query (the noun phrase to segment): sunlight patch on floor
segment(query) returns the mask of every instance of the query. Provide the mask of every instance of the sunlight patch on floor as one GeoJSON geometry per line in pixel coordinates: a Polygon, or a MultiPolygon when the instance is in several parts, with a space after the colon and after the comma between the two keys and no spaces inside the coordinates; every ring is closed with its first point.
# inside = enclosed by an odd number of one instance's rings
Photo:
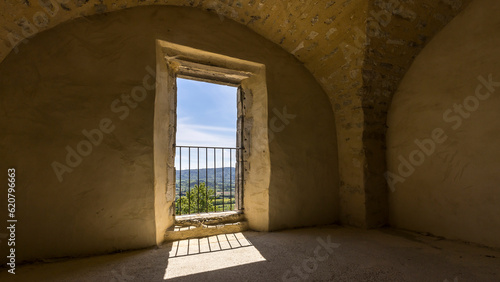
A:
{"type": "Polygon", "coordinates": [[[264,261],[267,261],[254,246],[246,239],[242,233],[235,233],[231,234],[223,234],[204,238],[184,240],[173,242],[172,248],[170,252],[167,266],[164,277],[164,280],[190,275],[233,267],[241,265],[264,261]]]}

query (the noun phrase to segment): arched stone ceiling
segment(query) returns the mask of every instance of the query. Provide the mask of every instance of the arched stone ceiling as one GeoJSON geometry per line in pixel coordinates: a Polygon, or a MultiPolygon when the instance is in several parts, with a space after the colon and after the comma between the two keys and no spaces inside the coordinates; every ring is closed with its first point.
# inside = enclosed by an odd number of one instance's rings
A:
{"type": "Polygon", "coordinates": [[[215,13],[222,20],[233,20],[245,25],[280,46],[303,62],[329,95],[336,118],[339,148],[339,162],[341,181],[341,221],[348,224],[369,227],[384,224],[386,216],[386,185],[382,175],[385,170],[385,126],[387,110],[394,92],[409,66],[425,44],[472,0],[295,0],[291,1],[281,0],[3,0],[0,15],[0,62],[11,52],[16,52],[19,44],[29,44],[29,37],[69,20],[144,5],[169,5],[193,7],[215,13]]]}

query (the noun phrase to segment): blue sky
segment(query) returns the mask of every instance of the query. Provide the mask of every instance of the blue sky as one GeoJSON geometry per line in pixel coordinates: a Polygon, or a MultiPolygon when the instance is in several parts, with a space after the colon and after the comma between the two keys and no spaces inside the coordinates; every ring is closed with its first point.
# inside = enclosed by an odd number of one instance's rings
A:
{"type": "MultiPolygon", "coordinates": [[[[176,142],[177,146],[202,146],[225,147],[236,147],[237,97],[237,88],[233,87],[208,83],[185,79],[177,78],[177,127],[176,142]]],[[[187,148],[182,153],[182,169],[186,169],[188,161],[187,155],[187,148]]],[[[205,151],[200,152],[200,168],[205,168],[205,151]]],[[[209,150],[208,156],[209,158],[208,167],[213,167],[213,150],[209,150]]],[[[217,150],[217,157],[218,160],[216,166],[220,168],[222,161],[221,150],[217,150]]],[[[191,150],[191,162],[196,163],[197,157],[196,150],[191,150]]],[[[225,151],[225,162],[224,166],[229,167],[229,151],[225,151]]],[[[176,153],[176,165],[179,169],[179,152],[176,153]]],[[[232,160],[234,162],[235,157],[233,153],[232,160]]],[[[192,163],[191,168],[196,168],[192,163]]]]}
{"type": "Polygon", "coordinates": [[[231,147],[236,147],[236,142],[237,88],[233,87],[177,78],[177,85],[177,145],[204,146],[231,147]]]}

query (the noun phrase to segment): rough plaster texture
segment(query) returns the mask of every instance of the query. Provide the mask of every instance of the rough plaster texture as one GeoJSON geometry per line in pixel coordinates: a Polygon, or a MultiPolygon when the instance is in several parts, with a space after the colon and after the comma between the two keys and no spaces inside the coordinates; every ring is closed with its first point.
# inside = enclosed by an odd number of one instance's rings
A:
{"type": "MultiPolygon", "coordinates": [[[[179,77],[198,79],[206,82],[230,84],[238,87],[238,112],[240,123],[236,131],[241,133],[236,145],[242,148],[241,153],[242,167],[238,167],[244,190],[243,206],[245,214],[251,228],[258,231],[266,231],[270,230],[269,217],[269,197],[271,169],[269,146],[269,133],[268,122],[274,126],[270,128],[273,137],[275,133],[277,117],[268,121],[268,95],[266,69],[265,65],[172,43],[157,39],[157,60],[159,77],[156,91],[155,110],[154,150],[155,160],[155,188],[157,195],[164,194],[166,185],[167,202],[154,206],[163,207],[168,206],[170,211],[170,219],[166,218],[162,220],[156,216],[157,239],[160,231],[173,226],[173,204],[175,192],[175,180],[174,176],[175,164],[176,100],[177,95],[175,79],[179,77]]],[[[282,113],[280,131],[290,122],[287,114],[282,113]]],[[[164,198],[155,196],[155,200],[164,198]]]]}
{"type": "Polygon", "coordinates": [[[167,231],[165,234],[165,242],[169,242],[184,239],[200,238],[204,238],[215,235],[235,233],[245,231],[249,229],[247,220],[242,222],[223,224],[209,225],[201,224],[197,226],[193,226],[185,227],[175,226],[174,231],[167,231]]]}
{"type": "Polygon", "coordinates": [[[243,246],[249,242],[253,246],[241,247],[228,236],[198,240],[185,240],[168,244],[158,249],[149,249],[95,257],[45,263],[23,265],[18,268],[15,276],[5,272],[0,273],[0,280],[5,281],[183,281],[338,281],[346,282],[359,281],[395,281],[408,282],[435,281],[439,282],[472,281],[498,281],[500,277],[500,250],[494,250],[393,229],[367,230],[329,226],[322,228],[298,229],[267,233],[249,231],[235,234],[243,246]],[[330,248],[324,248],[320,241],[326,243],[331,242],[330,248]],[[165,277],[176,277],[165,280],[165,277]]]}
{"type": "MultiPolygon", "coordinates": [[[[500,2],[492,0],[479,0],[474,2],[460,15],[456,18],[424,49],[406,75],[394,98],[389,115],[388,144],[388,169],[396,174],[401,163],[400,156],[407,160],[415,150],[421,150],[414,141],[432,138],[433,131],[443,136],[434,139],[435,149],[427,142],[428,155],[424,155],[423,164],[416,166],[403,183],[396,181],[394,193],[390,193],[390,221],[393,225],[411,230],[424,231],[441,236],[500,247],[500,162],[499,136],[500,78],[500,56],[498,50],[500,43],[500,2]],[[488,80],[490,75],[494,84],[487,86],[478,77],[488,80]],[[454,105],[461,105],[463,114],[455,112],[454,105]]],[[[417,154],[414,163],[419,163],[417,154]]]]}
{"type": "Polygon", "coordinates": [[[269,40],[277,44],[300,60],[313,75],[328,95],[335,113],[338,136],[340,177],[340,218],[343,223],[366,227],[380,226],[386,222],[387,212],[387,198],[386,184],[382,175],[386,169],[385,154],[386,113],[393,94],[401,79],[415,57],[431,38],[472,0],[421,0],[417,1],[401,0],[349,0],[333,1],[327,0],[315,1],[295,0],[291,1],[277,0],[141,0],[137,1],[115,0],[27,0],[23,1],[3,0],[4,5],[0,13],[0,58],[4,58],[17,45],[29,44],[31,36],[69,20],[138,6],[153,5],[187,6],[211,12],[224,21],[235,21],[243,24],[269,40]]]}
{"type": "MultiPolygon", "coordinates": [[[[270,229],[329,223],[338,220],[338,164],[334,115],[324,91],[300,62],[275,45],[233,21],[221,19],[215,15],[193,9],[173,7],[144,7],[79,19],[31,38],[28,44],[19,46],[19,54],[13,52],[0,64],[0,127],[2,131],[0,152],[2,172],[9,167],[17,168],[18,261],[39,258],[85,255],[147,246],[156,244],[153,169],[153,128],[154,92],[149,90],[144,100],[127,106],[118,100],[122,94],[130,94],[134,87],[143,85],[143,78],[151,73],[145,68],[156,66],[155,40],[160,39],[234,57],[266,64],[269,112],[286,110],[297,116],[281,131],[275,133],[270,145],[271,162],[270,211],[270,229]],[[103,134],[103,141],[70,172],[63,175],[63,183],[59,182],[51,166],[52,161],[66,163],[66,145],[75,148],[83,139],[82,130],[98,128],[102,118],[109,118],[115,128],[110,134],[103,134]],[[129,115],[125,116],[125,110],[116,106],[129,108],[129,115]]],[[[6,245],[2,244],[0,251],[6,254],[6,245]]]]}
{"type": "MultiPolygon", "coordinates": [[[[386,116],[393,96],[403,76],[411,65],[413,60],[432,38],[440,30],[456,15],[469,4],[471,0],[410,1],[390,1],[376,0],[370,2],[369,13],[366,29],[368,37],[363,61],[362,74],[363,85],[356,94],[360,95],[364,122],[362,136],[363,150],[360,154],[365,156],[364,164],[365,168],[364,172],[366,181],[362,186],[365,192],[366,206],[366,226],[379,226],[384,223],[387,213],[387,197],[386,182],[383,176],[387,168],[385,159],[386,143],[385,138],[386,128],[386,116]]],[[[339,132],[343,131],[339,127],[339,132]]]]}

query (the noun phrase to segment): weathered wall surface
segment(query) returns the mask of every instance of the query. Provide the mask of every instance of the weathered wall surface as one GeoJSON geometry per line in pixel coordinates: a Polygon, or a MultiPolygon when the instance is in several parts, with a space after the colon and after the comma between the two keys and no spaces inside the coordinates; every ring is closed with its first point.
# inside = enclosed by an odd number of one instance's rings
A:
{"type": "Polygon", "coordinates": [[[31,36],[69,20],[138,6],[155,5],[187,6],[210,12],[222,19],[230,19],[243,24],[278,45],[301,61],[321,85],[329,97],[336,116],[336,129],[338,133],[340,179],[340,219],[342,223],[362,227],[376,227],[386,223],[387,211],[387,193],[383,173],[386,169],[385,150],[386,113],[395,90],[414,58],[431,38],[472,0],[421,0],[417,1],[399,0],[342,0],[338,1],[272,0],[139,0],[135,1],[115,0],[31,0],[19,1],[5,0],[0,14],[0,61],[11,51],[16,52],[16,45],[28,45],[31,36]]]}
{"type": "MultiPolygon", "coordinates": [[[[338,188],[339,182],[336,137],[335,131],[330,131],[330,126],[334,126],[334,117],[331,108],[320,103],[329,103],[325,96],[321,96],[322,91],[317,84],[308,83],[307,79],[298,83],[288,83],[300,77],[309,78],[307,70],[302,69],[300,74],[294,69],[288,69],[284,67],[274,71],[269,69],[268,91],[269,99],[269,128],[271,133],[269,147],[271,154],[271,180],[269,194],[270,215],[269,213],[270,230],[333,223],[338,219],[338,188]],[[284,83],[272,83],[280,80],[284,83]]],[[[271,67],[270,63],[265,65],[271,67]]]]}
{"type": "Polygon", "coordinates": [[[438,31],[448,24],[451,19],[469,4],[472,0],[410,1],[392,1],[376,0],[370,2],[366,32],[369,38],[366,48],[362,72],[363,86],[359,93],[361,97],[364,117],[363,138],[363,153],[366,157],[364,171],[366,180],[363,186],[366,194],[366,218],[367,226],[379,226],[386,223],[388,211],[387,194],[387,188],[383,173],[387,170],[386,161],[386,144],[387,114],[392,98],[402,79],[415,58],[438,31]]]}
{"type": "Polygon", "coordinates": [[[388,118],[389,127],[387,136],[388,152],[388,170],[394,174],[392,181],[394,190],[390,195],[390,223],[398,227],[431,233],[436,235],[473,242],[500,248],[500,150],[498,146],[500,139],[499,131],[500,123],[500,55],[498,51],[500,44],[500,2],[493,0],[476,0],[471,4],[431,41],[417,58],[405,77],[394,98],[388,118]]]}
{"type": "MultiPolygon", "coordinates": [[[[270,206],[273,207],[271,229],[335,222],[337,218],[338,173],[334,116],[326,94],[302,64],[277,46],[233,21],[189,8],[159,7],[144,7],[79,19],[40,34],[19,47],[19,53],[10,53],[0,66],[0,127],[2,131],[0,148],[1,170],[6,172],[9,166],[17,169],[18,259],[27,259],[90,254],[154,245],[153,166],[153,114],[154,90],[145,95],[131,92],[134,87],[142,85],[145,77],[150,84],[148,67],[155,68],[155,40],[160,39],[234,57],[266,64],[269,99],[269,119],[276,117],[273,138],[270,144],[271,168],[270,206]],[[99,128],[103,118],[103,139],[97,138],[91,152],[82,144],[79,150],[87,155],[80,160],[73,158],[66,160],[68,146],[75,150],[85,137],[81,131],[99,128]],[[51,165],[55,161],[72,168],[72,172],[64,173],[60,183],[51,165]],[[295,117],[283,120],[284,108],[295,117]],[[137,98],[121,98],[123,94],[135,94],[137,98]],[[294,221],[290,215],[299,216],[294,221]]],[[[0,252],[6,253],[4,243],[0,252]]]]}

